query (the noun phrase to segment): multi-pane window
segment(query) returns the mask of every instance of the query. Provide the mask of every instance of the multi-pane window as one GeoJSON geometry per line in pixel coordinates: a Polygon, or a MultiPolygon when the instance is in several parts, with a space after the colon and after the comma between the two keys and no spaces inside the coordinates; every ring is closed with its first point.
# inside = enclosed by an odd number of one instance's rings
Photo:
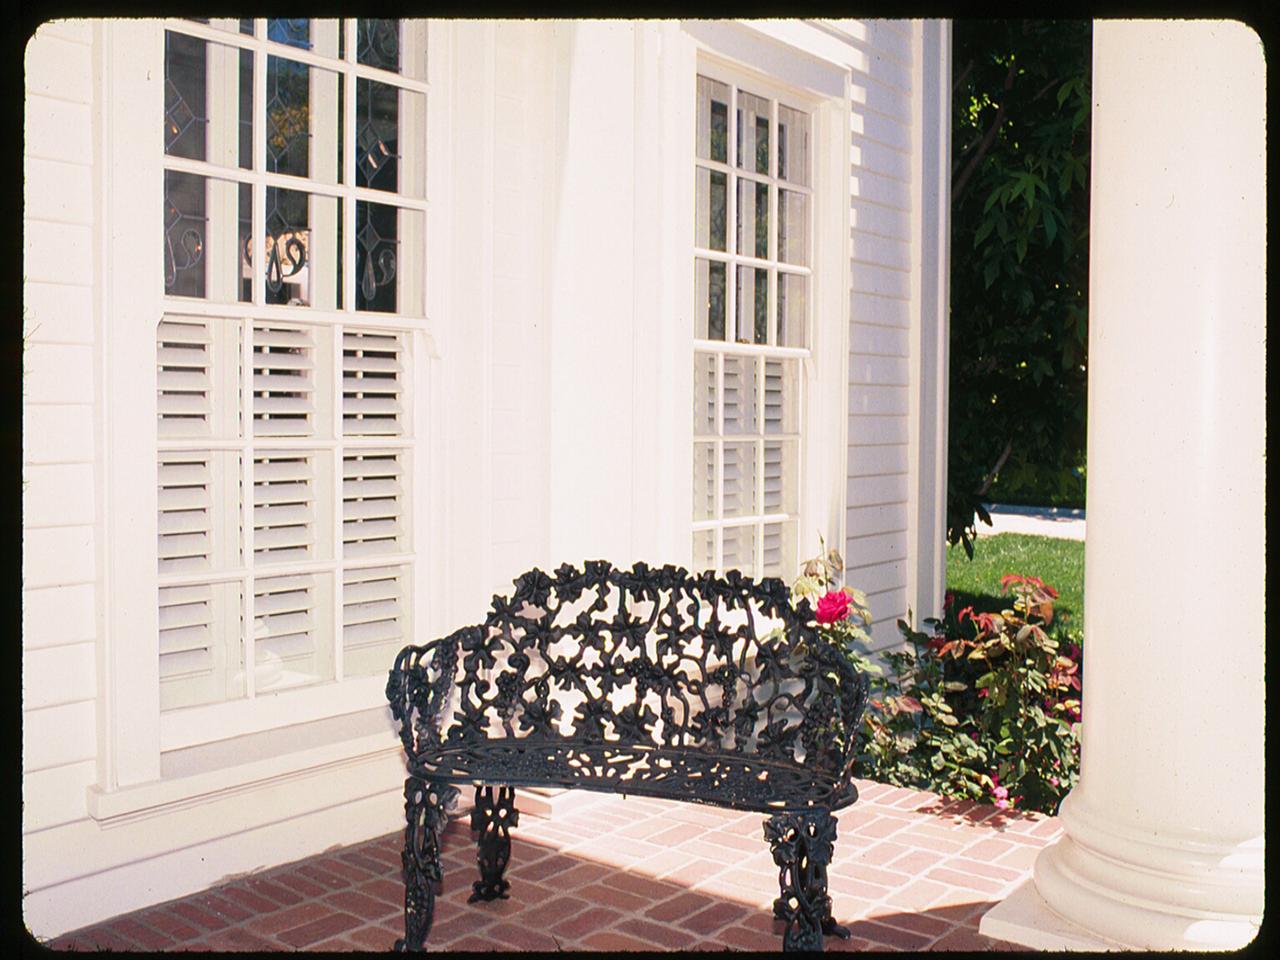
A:
{"type": "Polygon", "coordinates": [[[410,635],[411,585],[416,556],[411,538],[413,332],[424,314],[426,49],[423,25],[399,20],[170,20],[165,35],[164,314],[157,326],[160,674],[162,710],[252,697],[284,689],[381,673],[410,635]]]}
{"type": "Polygon", "coordinates": [[[693,562],[695,569],[738,569],[751,576],[792,575],[796,561],[802,434],[801,411],[804,359],[808,356],[811,290],[811,115],[749,83],[739,84],[699,75],[697,81],[694,351],[693,562]]]}

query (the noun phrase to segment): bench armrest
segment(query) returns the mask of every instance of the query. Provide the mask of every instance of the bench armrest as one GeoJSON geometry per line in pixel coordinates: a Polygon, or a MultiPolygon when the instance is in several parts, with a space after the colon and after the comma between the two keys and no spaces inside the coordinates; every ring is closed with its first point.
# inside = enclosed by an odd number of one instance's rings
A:
{"type": "Polygon", "coordinates": [[[386,694],[393,715],[400,724],[400,737],[410,758],[417,755],[421,745],[439,742],[442,722],[454,680],[460,650],[467,637],[483,632],[480,626],[469,626],[422,645],[407,646],[397,656],[388,678],[386,694]]]}

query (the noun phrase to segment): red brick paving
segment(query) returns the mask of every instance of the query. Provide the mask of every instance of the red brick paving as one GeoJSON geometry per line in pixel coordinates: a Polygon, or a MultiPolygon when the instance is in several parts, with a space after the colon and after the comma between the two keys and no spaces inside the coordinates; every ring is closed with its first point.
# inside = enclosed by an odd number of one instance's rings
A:
{"type": "MultiPolygon", "coordinates": [[[[763,817],[704,806],[594,795],[570,814],[550,822],[526,815],[513,836],[509,899],[467,904],[476,870],[474,847],[465,816],[452,820],[442,839],[445,880],[427,947],[432,950],[777,950],[782,926],[770,914],[778,875],[762,836],[763,817]],[[631,863],[626,868],[592,860],[595,849],[608,861],[631,863]]],[[[980,950],[1016,948],[979,935],[980,916],[1029,877],[1036,855],[1061,831],[1057,820],[944,799],[919,791],[859,782],[859,804],[838,814],[839,834],[829,880],[834,914],[855,934],[849,942],[828,938],[828,950],[980,950]]],[[[402,931],[403,891],[400,854],[402,832],[232,880],[193,896],[143,909],[57,938],[46,945],[66,950],[388,951],[402,931]]]]}

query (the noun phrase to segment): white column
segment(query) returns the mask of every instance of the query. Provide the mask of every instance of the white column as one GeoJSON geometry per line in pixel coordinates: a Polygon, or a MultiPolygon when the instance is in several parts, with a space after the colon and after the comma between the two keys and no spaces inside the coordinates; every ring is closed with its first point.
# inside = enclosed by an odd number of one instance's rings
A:
{"type": "Polygon", "coordinates": [[[1034,867],[1035,893],[1050,912],[1013,917],[1008,901],[983,918],[982,932],[1034,946],[1115,946],[1154,949],[1235,949],[1254,938],[1263,910],[1265,179],[1265,67],[1258,35],[1236,22],[1097,22],[1094,34],[1086,592],[1086,670],[1081,779],[1060,808],[1065,837],[1042,852],[1034,867]]]}

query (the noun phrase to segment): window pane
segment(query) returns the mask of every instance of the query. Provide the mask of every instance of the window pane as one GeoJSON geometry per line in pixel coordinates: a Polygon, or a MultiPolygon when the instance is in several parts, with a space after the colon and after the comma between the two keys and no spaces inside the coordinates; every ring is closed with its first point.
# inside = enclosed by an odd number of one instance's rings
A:
{"type": "Polygon", "coordinates": [[[407,433],[406,414],[407,405],[402,398],[405,384],[405,347],[402,335],[384,331],[360,331],[347,328],[343,333],[342,384],[343,433],[348,436],[397,436],[407,433]]]}
{"type": "Polygon", "coordinates": [[[246,246],[250,229],[252,195],[250,186],[166,169],[164,179],[163,270],[165,295],[200,298],[218,302],[248,301],[250,292],[244,283],[246,246]]]}
{"type": "Polygon", "coordinates": [[[332,620],[333,575],[329,573],[307,573],[255,579],[254,591],[255,693],[264,693],[313,684],[333,679],[333,630],[328,627],[332,620]]]}
{"type": "Polygon", "coordinates": [[[692,572],[696,573],[715,569],[715,542],[716,530],[707,529],[693,532],[693,539],[692,572]]]}
{"type": "Polygon", "coordinates": [[[279,57],[268,56],[266,119],[266,168],[269,172],[309,178],[331,184],[338,182],[341,151],[339,140],[341,100],[341,79],[338,74],[279,57]]]}
{"type": "Polygon", "coordinates": [[[695,329],[694,336],[700,339],[724,340],[726,319],[725,286],[726,264],[699,258],[695,260],[695,303],[694,307],[695,329]]]}
{"type": "Polygon", "coordinates": [[[421,211],[414,211],[363,201],[356,201],[356,310],[399,314],[417,318],[424,315],[423,289],[420,256],[403,257],[402,250],[420,254],[425,240],[425,218],[421,211]]]}
{"type": "Polygon", "coordinates": [[[796,522],[792,521],[765,524],[763,528],[763,576],[776,576],[788,581],[798,573],[796,551],[796,522]]]}
{"type": "Polygon", "coordinates": [[[808,278],[800,275],[779,272],[777,276],[777,342],[779,346],[796,347],[805,347],[807,334],[807,314],[808,278]]]}
{"type": "Polygon", "coordinates": [[[778,177],[796,184],[808,186],[810,182],[810,118],[808,114],[779,104],[778,133],[778,177]]]}
{"type": "Polygon", "coordinates": [[[205,161],[223,166],[248,168],[251,162],[253,53],[168,31],[165,35],[165,154],[172,156],[205,161]]]}
{"type": "Polygon", "coordinates": [[[698,166],[696,178],[696,224],[695,243],[698,247],[722,251],[726,250],[726,227],[727,205],[726,174],[698,166]]]}
{"type": "Polygon", "coordinates": [[[266,303],[314,306],[325,309],[338,309],[341,304],[341,252],[339,240],[342,206],[341,199],[268,186],[266,190],[266,255],[266,303]]]}
{"type": "Polygon", "coordinates": [[[699,158],[727,163],[729,89],[727,85],[699,75],[697,79],[697,122],[696,151],[699,158]]]}
{"type": "Polygon", "coordinates": [[[764,433],[769,434],[793,434],[799,431],[799,395],[800,361],[795,359],[766,359],[764,363],[765,369],[764,396],[764,433]]]}
{"type": "Polygon", "coordinates": [[[357,21],[357,59],[359,63],[394,72],[400,72],[400,24],[398,19],[362,18],[357,21]]]}
{"type": "Polygon", "coordinates": [[[341,21],[333,19],[281,18],[267,19],[267,35],[269,40],[310,51],[318,55],[335,58],[340,56],[341,33],[341,21]]]}
{"type": "Polygon", "coordinates": [[[225,320],[207,321],[189,317],[165,317],[157,326],[157,432],[161,439],[206,437],[220,439],[235,439],[241,435],[241,396],[239,378],[241,343],[239,322],[225,320]]]}
{"type": "Polygon", "coordinates": [[[781,190],[779,195],[778,216],[778,260],[799,265],[809,265],[809,251],[808,196],[794,191],[781,190]]]}
{"type": "Polygon", "coordinates": [[[209,573],[239,566],[241,559],[239,524],[240,457],[235,451],[161,451],[158,460],[158,572],[161,576],[209,573]]]}
{"type": "Polygon", "coordinates": [[[753,441],[726,441],[723,445],[723,514],[726,518],[752,515],[756,513],[757,485],[757,443],[753,441]]]}
{"type": "Polygon", "coordinates": [[[723,530],[723,552],[722,567],[725,572],[732,569],[738,569],[745,576],[756,577],[755,551],[757,534],[756,524],[742,526],[728,527],[723,530]]]}
{"type": "Polygon", "coordinates": [[[769,236],[769,185],[741,178],[737,184],[737,211],[736,250],[739,254],[767,259],[769,255],[768,246],[769,236]]]}
{"type": "Polygon", "coordinates": [[[425,133],[425,96],[387,84],[357,77],[356,158],[356,185],[421,198],[425,193],[425,180],[421,146],[425,133]]]}
{"type": "Polygon", "coordinates": [[[758,433],[759,429],[757,414],[758,398],[758,360],[754,357],[732,356],[725,355],[723,359],[724,371],[723,398],[723,430],[726,435],[758,433]]]}
{"type": "Polygon", "coordinates": [[[386,673],[388,665],[409,640],[411,633],[407,618],[409,583],[409,568],[404,566],[381,566],[345,570],[343,577],[343,672],[346,677],[367,676],[386,673]]]}
{"type": "Polygon", "coordinates": [[[798,509],[798,440],[767,440],[764,445],[763,480],[763,509],[765,513],[796,513],[798,509]]]}
{"type": "Polygon", "coordinates": [[[244,645],[240,630],[245,618],[240,582],[163,586],[159,588],[159,649],[160,709],[164,710],[236,699],[245,696],[244,645]]]}
{"type": "Polygon", "coordinates": [[[295,450],[259,450],[254,453],[253,476],[254,563],[259,565],[293,563],[330,559],[333,555],[333,528],[331,504],[332,479],[331,454],[327,451],[295,450]]]}
{"type": "Polygon", "coordinates": [[[693,514],[695,520],[715,519],[716,515],[716,493],[718,478],[716,463],[716,444],[712,442],[696,442],[694,446],[693,467],[693,514]]]}
{"type": "Polygon", "coordinates": [[[404,500],[407,472],[400,453],[393,451],[362,451],[345,454],[343,462],[343,557],[347,559],[398,554],[408,550],[408,533],[405,518],[404,500]]]}
{"type": "Polygon", "coordinates": [[[694,367],[694,435],[715,435],[717,431],[717,404],[716,355],[711,353],[695,352],[694,367]]]}
{"type": "Polygon", "coordinates": [[[736,294],[736,342],[766,344],[768,335],[768,270],[761,268],[739,266],[736,270],[737,283],[736,294]]]}
{"type": "Polygon", "coordinates": [[[318,381],[329,373],[319,361],[315,328],[257,321],[253,331],[253,431],[257,436],[303,436],[329,432],[318,423],[319,405],[317,399],[318,381]]]}
{"type": "Polygon", "coordinates": [[[737,166],[762,174],[769,174],[770,109],[768,100],[740,90],[738,94],[737,123],[737,166]]]}

